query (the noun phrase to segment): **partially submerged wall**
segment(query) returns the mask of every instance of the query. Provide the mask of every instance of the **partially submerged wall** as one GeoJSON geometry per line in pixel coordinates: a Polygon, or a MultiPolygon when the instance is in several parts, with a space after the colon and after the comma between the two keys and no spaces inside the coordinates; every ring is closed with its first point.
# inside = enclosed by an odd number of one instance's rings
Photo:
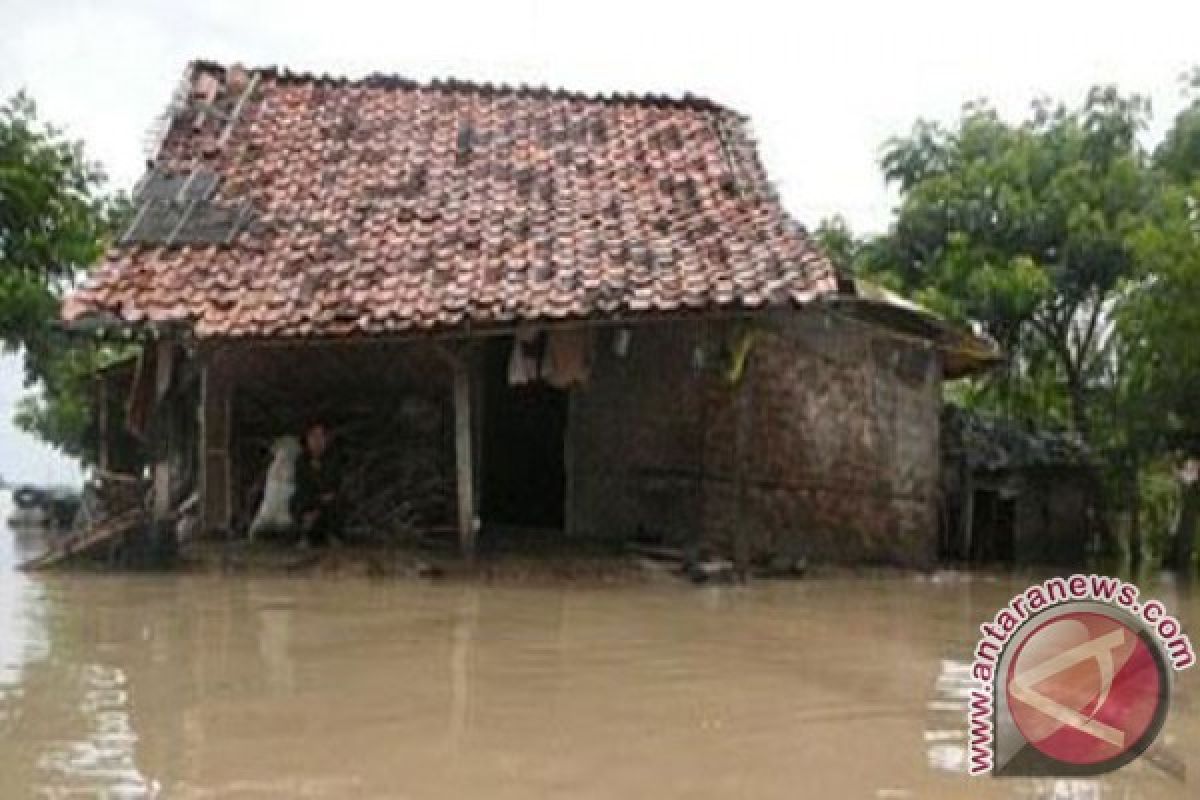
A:
{"type": "Polygon", "coordinates": [[[744,457],[739,459],[737,389],[721,375],[740,332],[732,323],[699,322],[634,326],[627,356],[614,353],[612,331],[599,332],[592,381],[573,396],[569,451],[573,476],[568,513],[575,534],[622,537],[641,532],[684,544],[705,542],[733,551],[740,535],[751,557],[771,554],[804,555],[822,561],[929,564],[936,554],[940,377],[936,352],[921,343],[818,310],[776,318],[761,327],[746,361],[742,390],[749,394],[743,424],[744,457]],[[742,484],[738,479],[738,461],[747,465],[742,484]]]}
{"type": "MultiPolygon", "coordinates": [[[[748,330],[745,323],[708,320],[643,323],[628,327],[628,348],[617,346],[626,333],[612,326],[594,330],[591,379],[571,392],[566,437],[566,525],[570,536],[623,539],[643,533],[682,545],[707,544],[730,553],[740,546],[748,557],[780,554],[836,562],[926,565],[936,558],[940,388],[939,357],[925,343],[819,309],[757,320],[740,381],[728,379],[731,355],[748,330]]],[[[206,409],[219,408],[217,388],[235,389],[223,426],[205,425],[206,453],[229,448],[231,498],[208,497],[213,517],[242,528],[253,509],[253,488],[261,479],[267,445],[279,433],[298,433],[314,418],[347,430],[343,448],[360,468],[388,447],[406,456],[392,461],[425,465],[412,476],[371,468],[351,479],[357,491],[382,475],[384,488],[406,503],[435,499],[434,512],[417,515],[424,521],[451,516],[454,449],[448,421],[452,414],[445,366],[424,343],[390,346],[381,344],[341,348],[303,345],[224,353],[208,361],[206,409]],[[369,423],[379,417],[387,430],[369,423]]],[[[217,475],[209,462],[209,490],[217,475]]]]}

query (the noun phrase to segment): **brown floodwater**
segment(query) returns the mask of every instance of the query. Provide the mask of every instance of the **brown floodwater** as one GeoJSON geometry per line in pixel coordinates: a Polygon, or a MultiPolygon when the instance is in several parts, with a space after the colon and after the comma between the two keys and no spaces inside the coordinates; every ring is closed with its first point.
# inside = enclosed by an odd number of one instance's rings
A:
{"type": "MultiPolygon", "coordinates": [[[[763,582],[744,588],[696,588],[669,581],[636,586],[518,586],[239,576],[59,574],[23,575],[12,570],[27,537],[0,535],[0,795],[6,797],[339,798],[945,798],[1196,798],[1200,765],[1200,668],[1181,675],[1159,746],[1168,758],[1138,760],[1119,772],[1097,780],[975,780],[965,776],[964,719],[965,668],[979,625],[1030,578],[905,577],[763,582]],[[1188,763],[1189,778],[1160,765],[1174,759],[1188,763]]],[[[1194,633],[1200,629],[1198,596],[1161,582],[1153,589],[1194,633]]]]}

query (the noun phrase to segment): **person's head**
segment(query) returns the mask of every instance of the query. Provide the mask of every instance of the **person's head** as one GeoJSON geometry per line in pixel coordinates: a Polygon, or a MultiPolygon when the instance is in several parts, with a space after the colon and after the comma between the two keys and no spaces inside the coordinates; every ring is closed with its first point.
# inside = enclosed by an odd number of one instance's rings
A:
{"type": "Polygon", "coordinates": [[[328,444],[328,431],[324,423],[319,422],[315,422],[308,427],[305,434],[305,445],[309,453],[318,457],[323,454],[328,444]]]}

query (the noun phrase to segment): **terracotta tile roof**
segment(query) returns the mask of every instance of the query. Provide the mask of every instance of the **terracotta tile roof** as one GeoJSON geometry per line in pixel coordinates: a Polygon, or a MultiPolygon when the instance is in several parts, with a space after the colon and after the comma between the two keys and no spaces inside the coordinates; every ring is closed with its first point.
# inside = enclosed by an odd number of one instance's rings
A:
{"type": "Polygon", "coordinates": [[[68,323],[94,318],[124,325],[183,323],[201,337],[343,335],[653,312],[776,307],[800,304],[837,288],[832,268],[799,226],[785,214],[764,173],[743,117],[701,98],[605,96],[449,82],[425,84],[378,76],[352,81],[195,62],[168,116],[153,171],[138,196],[144,210],[124,239],[63,306],[68,323]]]}

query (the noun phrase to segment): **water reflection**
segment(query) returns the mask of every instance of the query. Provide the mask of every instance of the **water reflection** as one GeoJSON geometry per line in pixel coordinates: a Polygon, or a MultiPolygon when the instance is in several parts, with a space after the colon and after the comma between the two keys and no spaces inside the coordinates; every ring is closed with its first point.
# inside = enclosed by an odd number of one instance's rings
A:
{"type": "MultiPolygon", "coordinates": [[[[963,715],[967,661],[978,624],[1023,582],[961,578],[813,581],[698,590],[679,586],[541,588],[239,577],[65,575],[30,578],[4,571],[0,584],[0,770],[4,796],[173,797],[654,797],[1083,798],[1193,797],[1195,792],[1150,763],[1141,762],[1104,781],[979,781],[965,777],[963,715]]],[[[1200,728],[1189,700],[1194,678],[1187,675],[1163,741],[1189,759],[1200,728]]],[[[1195,629],[1197,603],[1183,593],[1169,599],[1195,629]]]]}

